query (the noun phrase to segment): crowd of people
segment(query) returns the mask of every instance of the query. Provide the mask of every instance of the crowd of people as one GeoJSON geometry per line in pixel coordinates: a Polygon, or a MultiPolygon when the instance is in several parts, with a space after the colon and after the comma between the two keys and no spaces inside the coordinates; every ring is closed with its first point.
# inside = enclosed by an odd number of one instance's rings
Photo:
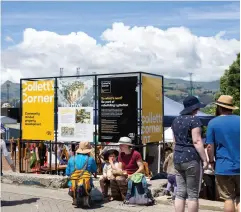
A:
{"type": "MultiPolygon", "coordinates": [[[[224,211],[229,212],[240,211],[240,205],[239,201],[240,195],[240,117],[232,113],[238,108],[233,105],[233,99],[231,96],[223,95],[216,102],[216,117],[211,120],[207,127],[205,143],[202,136],[202,123],[197,115],[200,108],[204,107],[195,96],[189,96],[183,101],[184,109],[180,112],[180,116],[176,117],[172,124],[173,137],[174,145],[173,149],[168,149],[169,153],[163,165],[163,169],[167,174],[168,185],[165,194],[169,195],[173,186],[173,200],[175,200],[175,212],[185,212],[186,199],[189,212],[197,212],[199,207],[199,199],[202,180],[207,188],[208,199],[215,200],[216,196],[216,187],[220,198],[224,201],[224,211]]],[[[121,137],[118,143],[118,150],[113,148],[102,153],[104,165],[103,166],[103,174],[100,178],[100,186],[102,194],[108,201],[119,200],[129,203],[138,200],[133,200],[133,195],[140,195],[137,199],[141,200],[143,204],[149,201],[153,203],[151,195],[148,190],[145,176],[143,160],[140,153],[133,148],[132,140],[127,137],[121,137]],[[133,188],[137,185],[141,185],[143,189],[144,193],[139,193],[140,189],[133,188]]],[[[92,153],[93,149],[88,141],[81,141],[79,144],[75,154],[71,155],[67,163],[66,175],[70,177],[68,184],[70,189],[69,192],[73,199],[73,204],[76,204],[77,195],[74,195],[76,187],[80,184],[79,178],[85,178],[81,180],[82,189],[82,193],[89,195],[90,191],[93,186],[93,181],[90,173],[95,174],[97,171],[97,165],[92,153]]],[[[13,170],[16,170],[6,152],[6,148],[3,140],[1,138],[1,148],[13,170]]],[[[60,151],[57,157],[61,159],[60,151]]],[[[61,145],[57,148],[61,149],[61,145]]]]}
{"type": "MultiPolygon", "coordinates": [[[[163,165],[164,170],[167,174],[168,183],[167,188],[167,194],[171,191],[171,187],[174,187],[173,198],[175,201],[175,211],[180,212],[185,211],[186,199],[189,212],[194,212],[198,211],[199,205],[198,201],[201,188],[202,178],[206,184],[210,201],[215,199],[215,187],[217,186],[218,193],[220,198],[225,201],[224,206],[224,211],[232,211],[239,210],[240,180],[240,118],[232,113],[236,108],[233,104],[232,96],[222,95],[216,103],[216,117],[209,122],[207,129],[205,143],[203,142],[202,133],[202,123],[196,114],[203,106],[196,97],[192,96],[187,97],[184,101],[184,108],[173,122],[172,127],[174,143],[174,149],[167,157],[163,165]]],[[[138,178],[138,174],[144,174],[144,168],[141,154],[132,148],[131,138],[123,137],[119,139],[119,152],[114,150],[108,151],[104,156],[105,163],[103,170],[103,175],[100,179],[100,185],[103,196],[110,200],[119,200],[126,201],[128,194],[128,181],[138,178]],[[107,194],[110,187],[110,195],[107,194]]],[[[70,176],[73,170],[73,160],[69,160],[66,174],[70,176]]],[[[90,171],[95,172],[97,167],[93,159],[88,162],[90,171]],[[90,169],[91,165],[94,168],[90,169]]],[[[84,162],[82,162],[78,167],[81,168],[84,162]]],[[[81,142],[80,145],[85,143],[81,142]]]]}
{"type": "Polygon", "coordinates": [[[203,106],[196,97],[192,96],[188,97],[184,100],[184,109],[172,124],[172,128],[174,136],[175,147],[173,160],[176,174],[176,183],[177,185],[175,203],[175,209],[177,212],[181,212],[185,211],[185,204],[187,199],[188,209],[189,212],[197,212],[199,206],[198,202],[203,173],[204,170],[206,181],[212,182],[214,180],[209,175],[215,174],[216,184],[220,199],[224,200],[224,212],[230,212],[239,211],[240,183],[240,117],[231,113],[238,108],[233,105],[233,99],[231,96],[223,95],[216,101],[216,117],[209,122],[206,135],[206,154],[201,131],[202,123],[196,115],[199,109],[203,107],[203,106]]]}
{"type": "MultiPolygon", "coordinates": [[[[146,183],[144,172],[144,167],[141,155],[140,153],[132,148],[133,147],[132,140],[128,137],[121,137],[119,141],[119,151],[114,149],[110,149],[103,153],[103,158],[105,162],[103,169],[103,174],[100,178],[100,183],[101,191],[104,197],[110,201],[115,200],[128,201],[131,197],[131,191],[128,199],[128,184],[131,181],[136,182],[134,183],[142,182],[146,183]],[[110,195],[107,194],[110,189],[110,195]]],[[[94,158],[90,156],[91,151],[91,147],[89,142],[82,141],[79,145],[79,149],[76,151],[77,155],[73,157],[72,156],[68,162],[68,165],[66,169],[66,175],[70,176],[74,174],[75,170],[86,170],[94,174],[97,170],[97,166],[94,158]],[[87,163],[86,167],[84,168],[85,163],[87,163]]],[[[71,192],[75,189],[71,184],[72,180],[70,180],[69,185],[71,192]]],[[[76,204],[76,200],[77,199],[73,198],[73,204],[76,204]]],[[[92,178],[89,184],[93,185],[92,178]]]]}

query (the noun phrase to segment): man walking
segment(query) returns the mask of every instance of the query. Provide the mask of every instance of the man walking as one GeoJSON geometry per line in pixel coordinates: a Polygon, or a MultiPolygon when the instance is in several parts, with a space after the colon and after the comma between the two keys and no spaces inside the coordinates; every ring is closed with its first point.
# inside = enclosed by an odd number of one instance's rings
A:
{"type": "Polygon", "coordinates": [[[208,153],[209,157],[209,163],[214,164],[214,154],[216,162],[215,167],[215,171],[217,187],[219,192],[220,198],[225,201],[224,206],[224,212],[235,212],[235,202],[237,211],[240,211],[239,207],[240,187],[240,117],[232,114],[232,110],[239,109],[233,105],[233,98],[230,96],[222,95],[215,104],[217,105],[216,112],[217,117],[210,121],[208,125],[207,134],[208,153]]]}

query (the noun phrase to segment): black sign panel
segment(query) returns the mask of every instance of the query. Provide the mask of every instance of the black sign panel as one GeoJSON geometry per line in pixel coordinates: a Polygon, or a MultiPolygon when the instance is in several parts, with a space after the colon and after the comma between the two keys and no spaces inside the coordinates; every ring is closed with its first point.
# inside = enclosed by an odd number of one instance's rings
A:
{"type": "Polygon", "coordinates": [[[119,77],[115,78],[98,78],[99,92],[99,98],[98,102],[99,114],[99,142],[118,142],[120,137],[127,136],[131,138],[133,143],[137,143],[137,96],[138,94],[136,89],[137,85],[137,77],[119,77]]]}

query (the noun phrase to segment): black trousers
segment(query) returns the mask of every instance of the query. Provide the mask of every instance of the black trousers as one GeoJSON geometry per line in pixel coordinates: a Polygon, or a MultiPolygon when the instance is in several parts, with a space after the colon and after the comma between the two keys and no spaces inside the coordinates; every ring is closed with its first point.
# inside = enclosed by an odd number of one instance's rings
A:
{"type": "Polygon", "coordinates": [[[203,177],[204,182],[206,186],[206,192],[207,198],[208,200],[212,200],[215,201],[216,199],[216,190],[215,175],[212,175],[204,174],[203,177]]]}

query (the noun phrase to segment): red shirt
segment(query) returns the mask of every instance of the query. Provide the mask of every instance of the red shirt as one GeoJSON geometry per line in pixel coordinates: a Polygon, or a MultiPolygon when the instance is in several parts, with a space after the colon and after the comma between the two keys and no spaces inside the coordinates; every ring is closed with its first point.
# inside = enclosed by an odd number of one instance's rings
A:
{"type": "Polygon", "coordinates": [[[118,161],[122,163],[122,166],[123,170],[127,171],[127,174],[131,175],[131,174],[135,173],[138,169],[139,168],[137,164],[137,161],[142,161],[142,157],[141,157],[140,153],[134,150],[132,150],[131,154],[126,154],[122,152],[123,153],[119,154],[118,161]]]}

